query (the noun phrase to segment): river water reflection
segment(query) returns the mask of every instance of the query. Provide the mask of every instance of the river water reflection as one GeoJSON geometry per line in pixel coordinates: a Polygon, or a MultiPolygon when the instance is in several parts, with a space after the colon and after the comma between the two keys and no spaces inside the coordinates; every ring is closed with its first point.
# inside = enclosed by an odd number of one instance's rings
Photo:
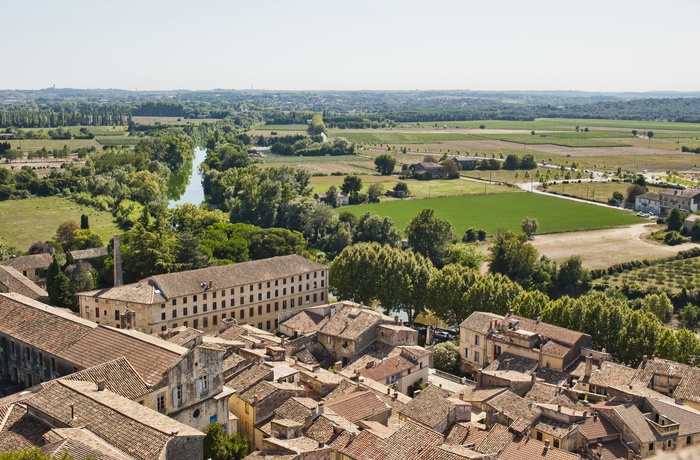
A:
{"type": "Polygon", "coordinates": [[[204,200],[204,193],[201,181],[201,175],[199,169],[199,165],[204,161],[206,154],[206,149],[197,146],[194,151],[194,158],[191,164],[187,165],[175,174],[171,174],[167,186],[168,207],[171,208],[179,204],[191,203],[198,207],[204,200]]]}

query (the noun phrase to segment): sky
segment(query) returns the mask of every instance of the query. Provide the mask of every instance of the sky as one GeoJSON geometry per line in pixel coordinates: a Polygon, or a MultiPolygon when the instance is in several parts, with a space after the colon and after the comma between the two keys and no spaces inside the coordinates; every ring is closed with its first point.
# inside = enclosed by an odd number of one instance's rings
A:
{"type": "Polygon", "coordinates": [[[4,53],[0,63],[0,89],[81,88],[117,88],[133,90],[212,89],[324,90],[391,90],[466,89],[477,90],[700,91],[700,49],[700,0],[615,0],[576,2],[561,0],[421,0],[296,0],[241,1],[237,0],[120,0],[25,0],[3,2],[4,53]]]}

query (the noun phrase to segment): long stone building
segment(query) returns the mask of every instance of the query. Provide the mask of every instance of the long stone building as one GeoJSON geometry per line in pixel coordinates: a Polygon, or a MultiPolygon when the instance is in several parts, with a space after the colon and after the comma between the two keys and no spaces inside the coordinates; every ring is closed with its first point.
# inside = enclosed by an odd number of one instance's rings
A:
{"type": "Polygon", "coordinates": [[[278,328],[278,314],[289,309],[319,305],[327,303],[328,287],[328,267],[298,255],[290,255],[230,265],[212,267],[189,271],[151,276],[136,283],[77,294],[79,301],[81,317],[105,325],[118,328],[126,327],[150,334],[181,326],[186,326],[205,331],[217,331],[234,319],[238,325],[247,324],[269,331],[278,328]]]}

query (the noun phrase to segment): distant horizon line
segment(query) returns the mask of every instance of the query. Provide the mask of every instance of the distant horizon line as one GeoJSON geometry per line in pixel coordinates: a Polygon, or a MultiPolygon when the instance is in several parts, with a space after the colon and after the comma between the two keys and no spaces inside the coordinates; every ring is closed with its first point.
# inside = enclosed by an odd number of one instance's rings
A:
{"type": "Polygon", "coordinates": [[[108,91],[119,91],[136,93],[159,92],[212,92],[216,91],[237,92],[474,92],[497,93],[576,93],[599,94],[618,94],[681,93],[700,93],[700,89],[696,90],[650,90],[642,91],[620,90],[589,90],[567,89],[510,89],[506,90],[492,89],[463,89],[457,88],[447,89],[421,88],[411,89],[280,89],[254,88],[226,88],[192,89],[185,88],[171,89],[130,89],[115,87],[104,88],[100,87],[89,88],[71,87],[47,87],[38,89],[18,88],[8,88],[0,89],[0,92],[8,92],[12,91],[27,92],[53,90],[108,91]]]}

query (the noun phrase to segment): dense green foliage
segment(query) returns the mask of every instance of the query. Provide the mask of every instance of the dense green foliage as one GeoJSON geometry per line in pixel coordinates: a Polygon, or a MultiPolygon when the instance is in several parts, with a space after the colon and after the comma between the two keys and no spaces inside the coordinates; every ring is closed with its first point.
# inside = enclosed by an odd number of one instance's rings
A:
{"type": "Polygon", "coordinates": [[[458,343],[451,341],[436,344],[433,351],[434,356],[433,359],[434,367],[439,370],[446,372],[452,373],[457,371],[460,360],[459,349],[458,343]]]}
{"type": "Polygon", "coordinates": [[[214,422],[206,426],[204,430],[205,436],[203,443],[204,459],[217,460],[241,460],[247,455],[248,447],[248,442],[246,438],[239,433],[229,434],[225,433],[221,424],[214,422]]]}

